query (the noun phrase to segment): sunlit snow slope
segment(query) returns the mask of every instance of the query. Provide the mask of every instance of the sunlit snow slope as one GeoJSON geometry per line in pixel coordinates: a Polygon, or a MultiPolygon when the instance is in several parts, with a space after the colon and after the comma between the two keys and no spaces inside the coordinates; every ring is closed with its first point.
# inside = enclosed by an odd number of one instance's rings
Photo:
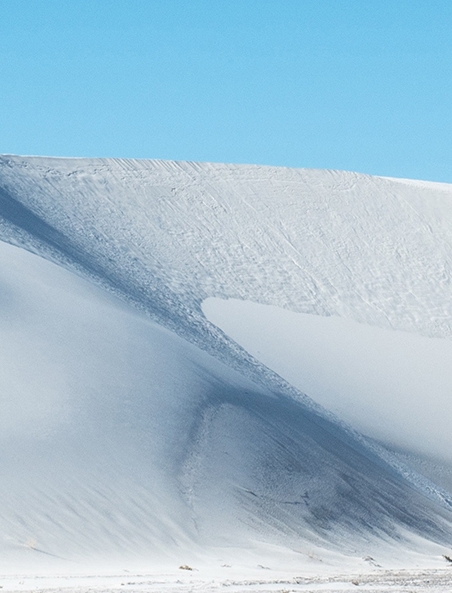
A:
{"type": "Polygon", "coordinates": [[[237,298],[317,315],[334,315],[377,326],[451,339],[451,298],[452,192],[448,186],[389,180],[347,173],[257,167],[147,161],[24,158],[6,156],[0,158],[0,266],[0,443],[0,556],[3,568],[66,561],[81,563],[125,559],[166,559],[171,562],[212,554],[227,559],[232,550],[256,550],[256,558],[272,543],[309,559],[314,546],[361,557],[381,544],[406,547],[411,535],[449,546],[452,542],[450,496],[341,423],[251,356],[205,318],[200,305],[207,297],[237,298]]]}

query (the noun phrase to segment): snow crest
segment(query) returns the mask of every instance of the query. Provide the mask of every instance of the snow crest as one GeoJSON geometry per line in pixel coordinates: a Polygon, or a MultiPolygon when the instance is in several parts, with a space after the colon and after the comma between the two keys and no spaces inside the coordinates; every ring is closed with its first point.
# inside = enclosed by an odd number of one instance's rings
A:
{"type": "Polygon", "coordinates": [[[200,304],[209,297],[236,298],[321,316],[335,315],[370,325],[444,338],[451,338],[452,189],[341,172],[226,165],[107,159],[53,159],[3,156],[0,160],[0,305],[2,383],[0,548],[3,565],[47,562],[153,558],[199,557],[218,549],[227,561],[228,550],[256,550],[256,557],[273,544],[308,558],[312,548],[362,557],[382,545],[404,548],[423,538],[442,546],[452,543],[451,512],[446,499],[432,495],[356,433],[249,354],[205,317],[200,304]]]}

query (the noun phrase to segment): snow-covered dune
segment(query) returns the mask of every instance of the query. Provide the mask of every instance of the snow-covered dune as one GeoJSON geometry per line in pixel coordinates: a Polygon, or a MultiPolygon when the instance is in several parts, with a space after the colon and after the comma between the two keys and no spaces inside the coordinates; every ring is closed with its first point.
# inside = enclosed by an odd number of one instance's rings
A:
{"type": "Polygon", "coordinates": [[[438,542],[437,555],[452,543],[452,515],[449,494],[410,469],[382,448],[359,435],[244,350],[203,315],[202,304],[208,297],[235,298],[321,316],[334,315],[366,324],[444,339],[451,338],[452,191],[448,186],[383,179],[349,173],[174,162],[27,158],[0,157],[0,369],[1,405],[0,430],[0,554],[3,569],[67,561],[76,563],[121,561],[174,563],[209,557],[220,563],[250,552],[254,559],[284,550],[305,562],[319,549],[359,558],[387,546],[401,549],[422,541],[438,542]]]}
{"type": "Polygon", "coordinates": [[[203,302],[203,309],[207,317],[254,356],[295,386],[364,434],[383,443],[405,460],[448,489],[452,489],[452,340],[428,337],[415,333],[385,329],[334,316],[326,317],[295,312],[272,306],[234,299],[227,300],[211,298],[203,302]]]}

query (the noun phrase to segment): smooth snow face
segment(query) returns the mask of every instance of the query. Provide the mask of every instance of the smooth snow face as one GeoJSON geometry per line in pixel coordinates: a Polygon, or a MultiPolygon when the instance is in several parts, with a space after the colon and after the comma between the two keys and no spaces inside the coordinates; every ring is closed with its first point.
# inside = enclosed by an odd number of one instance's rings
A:
{"type": "Polygon", "coordinates": [[[251,385],[176,336],[159,327],[123,303],[79,277],[21,249],[0,242],[0,369],[0,472],[2,476],[0,487],[0,570],[19,571],[33,566],[44,569],[56,562],[76,571],[85,563],[112,561],[117,557],[126,563],[147,556],[160,563],[175,549],[197,551],[194,518],[183,489],[188,455],[193,459],[198,427],[207,399],[225,383],[229,390],[250,389],[251,385]]]}
{"type": "Polygon", "coordinates": [[[62,264],[65,270],[13,247],[1,246],[0,288],[1,362],[3,384],[0,469],[0,559],[8,567],[60,557],[85,563],[88,558],[165,558],[182,563],[222,548],[221,556],[262,553],[265,546],[283,548],[306,559],[322,546],[363,557],[385,540],[406,547],[415,534],[450,544],[450,502],[437,489],[389,462],[359,436],[325,415],[312,401],[252,357],[204,317],[200,304],[208,297],[238,298],[317,315],[333,315],[366,324],[444,338],[451,337],[452,193],[447,186],[400,182],[348,173],[153,161],[81,160],[0,157],[0,238],[62,264]],[[86,280],[110,289],[109,295],[86,280]]]}
{"type": "Polygon", "coordinates": [[[260,388],[78,276],[21,249],[0,242],[1,329],[0,378],[2,415],[0,469],[0,571],[88,570],[114,563],[139,566],[205,562],[207,557],[219,562],[237,561],[245,549],[255,565],[278,553],[284,561],[309,562],[314,550],[320,559],[330,557],[325,546],[358,558],[381,549],[380,541],[402,540],[407,547],[412,532],[446,542],[450,511],[419,493],[356,438],[312,411],[306,404],[260,388]]]}
{"type": "Polygon", "coordinates": [[[0,243],[0,327],[2,338],[0,346],[0,377],[1,511],[0,557],[2,570],[18,570],[33,565],[46,567],[51,561],[74,560],[151,552],[160,558],[175,540],[182,545],[188,540],[189,528],[181,518],[186,512],[175,484],[176,458],[185,455],[189,410],[197,401],[185,401],[185,392],[195,390],[200,398],[209,382],[186,361],[191,349],[176,338],[159,329],[123,304],[84,280],[42,259],[14,247],[0,243]],[[161,401],[171,397],[171,403],[165,407],[161,401]],[[171,413],[176,405],[180,414],[171,413]]]}
{"type": "Polygon", "coordinates": [[[428,338],[411,333],[382,329],[335,317],[323,317],[291,312],[280,308],[232,299],[228,300],[210,298],[203,302],[203,310],[208,320],[215,324],[256,358],[316,401],[365,434],[395,447],[445,460],[452,464],[452,433],[450,429],[452,414],[452,342],[446,339],[428,338]]]}

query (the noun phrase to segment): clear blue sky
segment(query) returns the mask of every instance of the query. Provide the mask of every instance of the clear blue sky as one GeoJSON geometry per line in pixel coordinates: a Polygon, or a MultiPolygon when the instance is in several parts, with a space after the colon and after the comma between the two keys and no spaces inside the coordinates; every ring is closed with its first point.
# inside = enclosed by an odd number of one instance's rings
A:
{"type": "Polygon", "coordinates": [[[69,156],[114,156],[250,163],[353,170],[375,174],[452,182],[452,0],[0,0],[0,153],[69,156]]]}

